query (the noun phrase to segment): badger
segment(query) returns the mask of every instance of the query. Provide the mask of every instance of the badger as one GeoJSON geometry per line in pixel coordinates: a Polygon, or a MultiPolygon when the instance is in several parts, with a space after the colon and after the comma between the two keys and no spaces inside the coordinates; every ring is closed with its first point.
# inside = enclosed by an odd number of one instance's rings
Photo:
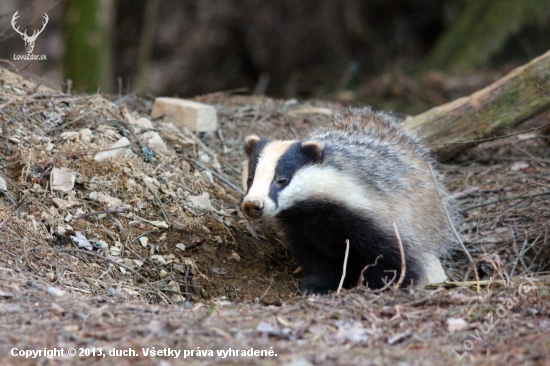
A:
{"type": "Polygon", "coordinates": [[[293,259],[302,269],[302,279],[299,289],[303,294],[326,294],[337,289],[342,278],[346,249],[349,245],[343,288],[351,288],[361,283],[371,289],[380,289],[401,278],[401,286],[423,286],[430,283],[443,281],[446,277],[439,260],[451,241],[451,231],[443,204],[447,204],[445,199],[441,200],[429,165],[430,159],[426,150],[396,124],[395,117],[368,109],[350,110],[336,116],[331,126],[320,130],[305,140],[275,141],[252,135],[245,138],[245,151],[247,158],[243,168],[242,181],[244,193],[241,208],[248,220],[262,220],[276,226],[282,234],[293,259]],[[403,262],[405,270],[404,277],[400,274],[403,262]]]}

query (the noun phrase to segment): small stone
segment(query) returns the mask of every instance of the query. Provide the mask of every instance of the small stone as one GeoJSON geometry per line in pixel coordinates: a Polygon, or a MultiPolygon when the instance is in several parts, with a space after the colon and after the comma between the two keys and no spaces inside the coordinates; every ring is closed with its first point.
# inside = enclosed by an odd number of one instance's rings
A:
{"type": "Polygon", "coordinates": [[[92,139],[93,135],[91,130],[87,128],[83,129],[81,129],[78,133],[80,141],[83,143],[89,143],[92,139]]]}
{"type": "Polygon", "coordinates": [[[148,243],[148,238],[144,236],[143,236],[139,238],[140,243],[142,246],[142,247],[146,248],[148,243]]]}
{"type": "Polygon", "coordinates": [[[179,243],[174,246],[182,251],[185,251],[186,250],[186,246],[182,243],[179,243]]]}
{"type": "Polygon", "coordinates": [[[164,256],[160,255],[156,254],[158,255],[154,255],[150,256],[150,259],[155,261],[159,263],[160,264],[167,264],[166,259],[165,260],[164,256]]]}
{"type": "Polygon", "coordinates": [[[79,133],[75,131],[66,131],[68,132],[64,132],[59,135],[60,138],[67,141],[77,141],[79,137],[79,133]]]}
{"type": "Polygon", "coordinates": [[[138,127],[145,129],[153,129],[154,127],[152,123],[148,118],[142,117],[133,122],[133,124],[137,126],[138,127]]]}
{"type": "Polygon", "coordinates": [[[81,232],[77,231],[75,232],[75,236],[70,236],[70,237],[79,247],[83,247],[88,250],[92,250],[93,248],[92,244],[88,241],[88,240],[81,232]]]}
{"type": "Polygon", "coordinates": [[[89,194],[89,198],[93,200],[106,205],[108,209],[113,210],[114,210],[122,205],[122,201],[120,199],[112,197],[110,195],[103,193],[96,192],[92,192],[89,194]]]}
{"type": "Polygon", "coordinates": [[[64,226],[57,226],[57,230],[56,231],[59,236],[65,236],[66,234],[66,230],[64,226]]]}
{"type": "Polygon", "coordinates": [[[109,248],[111,256],[119,256],[121,253],[121,249],[120,247],[112,246],[109,248]]]}
{"type": "Polygon", "coordinates": [[[48,287],[47,292],[51,295],[58,297],[64,296],[66,292],[65,291],[55,287],[50,287],[52,286],[48,287]]]}
{"type": "Polygon", "coordinates": [[[7,183],[5,179],[1,177],[0,178],[0,191],[7,191],[7,183]]]}
{"type": "Polygon", "coordinates": [[[198,196],[189,196],[189,198],[194,208],[201,211],[212,211],[212,206],[209,198],[209,194],[205,192],[198,196]]]}
{"type": "Polygon", "coordinates": [[[202,171],[202,173],[201,173],[205,181],[209,186],[213,185],[214,181],[212,173],[209,171],[202,171]]]}
{"type": "Polygon", "coordinates": [[[75,203],[74,201],[70,201],[58,198],[52,198],[52,201],[58,208],[63,209],[67,209],[73,206],[75,203]]]}
{"type": "Polygon", "coordinates": [[[125,137],[123,137],[110,146],[105,150],[99,152],[95,154],[94,159],[97,162],[103,162],[116,157],[122,156],[128,149],[130,145],[130,141],[125,137]]]}
{"type": "Polygon", "coordinates": [[[156,151],[160,152],[164,152],[167,150],[166,145],[163,140],[157,132],[153,131],[148,131],[144,133],[141,136],[146,145],[150,148],[156,151]]]}
{"type": "Polygon", "coordinates": [[[166,278],[168,274],[166,270],[162,269],[159,274],[161,278],[166,278]]]}
{"type": "Polygon", "coordinates": [[[229,257],[229,259],[231,259],[237,262],[240,262],[241,260],[241,258],[238,253],[237,253],[233,251],[229,257]]]}
{"type": "Polygon", "coordinates": [[[69,222],[71,221],[73,217],[71,213],[68,213],[64,219],[65,222],[69,222]]]}
{"type": "Polygon", "coordinates": [[[69,192],[73,189],[76,178],[71,171],[65,168],[53,168],[51,172],[51,176],[50,185],[52,190],[55,191],[69,192]]]}
{"type": "Polygon", "coordinates": [[[53,143],[49,142],[45,145],[45,150],[48,151],[54,150],[52,149],[56,146],[53,143]]]}
{"type": "Polygon", "coordinates": [[[468,326],[468,324],[464,319],[460,318],[450,318],[448,319],[447,320],[448,330],[449,332],[453,332],[460,331],[464,329],[468,326]]]}
{"type": "Polygon", "coordinates": [[[202,151],[199,151],[198,156],[198,160],[203,163],[210,163],[212,159],[211,159],[209,155],[202,151]]]}
{"type": "Polygon", "coordinates": [[[175,221],[172,225],[172,230],[179,232],[184,232],[186,229],[184,225],[180,223],[176,222],[175,221]]]}
{"type": "Polygon", "coordinates": [[[176,98],[163,97],[156,98],[151,115],[152,118],[158,118],[164,116],[169,117],[180,130],[187,128],[192,131],[202,132],[207,131],[215,131],[217,128],[217,117],[215,108],[209,105],[187,100],[176,98]]]}
{"type": "Polygon", "coordinates": [[[511,171],[516,172],[522,169],[528,168],[530,166],[527,162],[521,161],[517,162],[513,162],[515,163],[511,164],[510,169],[511,171]]]}

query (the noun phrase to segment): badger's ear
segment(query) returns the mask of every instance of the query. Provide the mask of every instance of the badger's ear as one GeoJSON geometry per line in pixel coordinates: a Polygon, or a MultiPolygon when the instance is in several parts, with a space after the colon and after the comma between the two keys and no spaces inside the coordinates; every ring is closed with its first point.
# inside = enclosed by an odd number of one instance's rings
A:
{"type": "Polygon", "coordinates": [[[325,146],[322,142],[314,140],[310,141],[306,141],[302,143],[302,152],[314,163],[318,163],[322,162],[323,155],[323,151],[325,146]]]}
{"type": "Polygon", "coordinates": [[[245,152],[248,158],[249,157],[250,157],[252,152],[260,140],[260,137],[256,135],[250,135],[245,138],[245,152]]]}

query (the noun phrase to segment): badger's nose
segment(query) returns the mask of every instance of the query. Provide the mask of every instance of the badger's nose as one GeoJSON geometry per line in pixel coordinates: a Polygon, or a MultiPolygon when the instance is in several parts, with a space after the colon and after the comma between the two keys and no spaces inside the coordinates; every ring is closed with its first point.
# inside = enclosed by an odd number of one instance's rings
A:
{"type": "Polygon", "coordinates": [[[249,199],[251,200],[247,200],[243,201],[242,207],[244,214],[250,218],[259,218],[263,215],[264,211],[264,204],[261,200],[255,199],[249,199]]]}

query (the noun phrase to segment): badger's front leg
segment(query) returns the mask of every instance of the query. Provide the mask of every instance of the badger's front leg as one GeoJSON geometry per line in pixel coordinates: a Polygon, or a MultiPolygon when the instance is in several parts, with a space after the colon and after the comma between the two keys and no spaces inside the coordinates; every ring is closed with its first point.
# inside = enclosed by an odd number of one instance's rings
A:
{"type": "Polygon", "coordinates": [[[318,294],[328,294],[329,292],[333,292],[337,290],[341,276],[341,269],[337,270],[333,263],[329,263],[322,260],[318,255],[314,258],[309,258],[307,264],[302,267],[303,278],[299,287],[300,291],[305,295],[318,294]]]}

